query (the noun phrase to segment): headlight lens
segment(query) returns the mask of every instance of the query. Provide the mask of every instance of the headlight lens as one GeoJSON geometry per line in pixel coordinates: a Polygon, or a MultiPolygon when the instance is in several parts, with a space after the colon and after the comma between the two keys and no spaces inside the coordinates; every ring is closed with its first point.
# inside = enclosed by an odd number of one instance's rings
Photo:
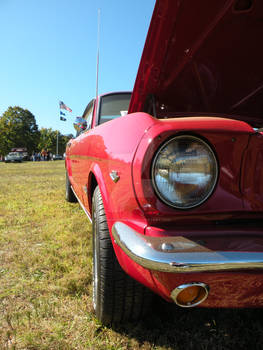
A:
{"type": "Polygon", "coordinates": [[[202,140],[194,136],[185,135],[175,137],[164,144],[157,153],[154,159],[152,167],[152,173],[153,185],[160,199],[170,206],[181,209],[189,209],[201,204],[209,197],[213,190],[217,181],[218,171],[217,161],[213,152],[209,145],[202,140]]]}

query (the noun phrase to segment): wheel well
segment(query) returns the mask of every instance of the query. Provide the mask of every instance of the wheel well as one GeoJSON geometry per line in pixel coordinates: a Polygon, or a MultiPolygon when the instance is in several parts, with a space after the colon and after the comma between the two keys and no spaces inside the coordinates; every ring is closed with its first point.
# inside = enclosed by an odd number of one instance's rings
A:
{"type": "Polygon", "coordinates": [[[89,205],[91,212],[92,215],[92,199],[94,191],[98,184],[95,176],[92,172],[90,176],[89,186],[89,190],[88,192],[89,196],[88,201],[89,199],[89,205]]]}

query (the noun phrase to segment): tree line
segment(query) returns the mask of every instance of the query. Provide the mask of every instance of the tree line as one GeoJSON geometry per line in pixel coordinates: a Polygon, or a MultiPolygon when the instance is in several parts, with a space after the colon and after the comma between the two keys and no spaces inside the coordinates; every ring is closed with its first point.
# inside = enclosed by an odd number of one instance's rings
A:
{"type": "Polygon", "coordinates": [[[58,153],[63,154],[65,150],[66,144],[73,135],[62,135],[59,131],[48,128],[43,128],[39,129],[34,116],[29,110],[16,106],[14,107],[9,107],[0,117],[0,155],[5,155],[9,153],[12,148],[22,147],[27,148],[29,154],[35,152],[39,152],[44,149],[49,151],[54,154],[56,154],[57,137],[58,134],[58,153]]]}

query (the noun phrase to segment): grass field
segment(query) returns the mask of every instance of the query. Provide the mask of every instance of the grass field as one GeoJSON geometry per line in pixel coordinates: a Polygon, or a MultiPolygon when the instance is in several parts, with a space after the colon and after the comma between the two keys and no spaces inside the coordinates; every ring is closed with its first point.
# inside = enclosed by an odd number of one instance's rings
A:
{"type": "Polygon", "coordinates": [[[129,349],[133,350],[202,349],[263,349],[263,310],[209,310],[201,309],[183,310],[156,300],[154,310],[141,322],[113,328],[104,327],[97,322],[92,312],[91,260],[91,226],[78,204],[69,204],[64,199],[64,161],[12,164],[0,163],[0,349],[100,349],[119,350],[129,349]]]}

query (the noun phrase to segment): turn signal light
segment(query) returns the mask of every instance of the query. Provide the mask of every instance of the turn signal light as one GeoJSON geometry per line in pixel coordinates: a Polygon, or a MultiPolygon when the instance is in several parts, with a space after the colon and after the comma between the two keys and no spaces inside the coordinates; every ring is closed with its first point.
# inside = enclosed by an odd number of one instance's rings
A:
{"type": "Polygon", "coordinates": [[[193,282],[188,284],[182,285],[173,290],[172,294],[171,292],[171,297],[172,297],[176,304],[182,307],[192,307],[197,305],[201,303],[207,298],[209,291],[209,287],[203,283],[195,282],[193,282]]]}

